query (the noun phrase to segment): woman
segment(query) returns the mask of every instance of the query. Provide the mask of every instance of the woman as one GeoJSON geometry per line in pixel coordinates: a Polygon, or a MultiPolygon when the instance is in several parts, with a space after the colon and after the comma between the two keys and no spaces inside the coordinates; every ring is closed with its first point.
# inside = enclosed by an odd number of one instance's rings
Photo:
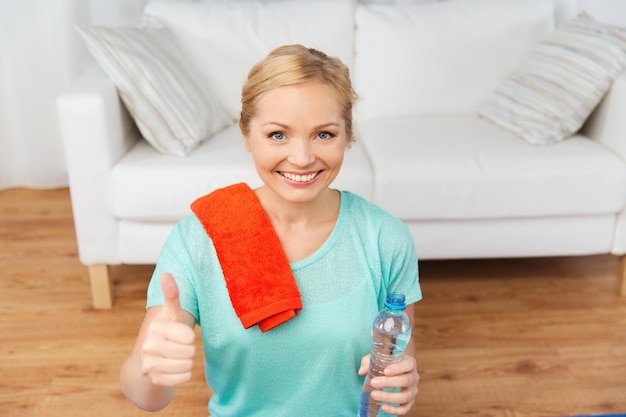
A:
{"type": "MultiPolygon", "coordinates": [[[[372,322],[390,290],[404,293],[407,298],[407,314],[413,318],[413,303],[421,299],[414,246],[409,230],[397,219],[352,193],[329,188],[341,168],[345,151],[353,142],[352,109],[356,96],[352,88],[347,67],[337,59],[296,44],[275,49],[251,70],[242,92],[241,132],[264,186],[246,193],[246,186],[226,187],[245,200],[231,201],[219,190],[193,204],[194,213],[176,225],[164,246],[148,291],[148,308],[133,351],[122,367],[121,378],[123,393],[141,409],[160,410],[172,400],[177,385],[189,380],[194,354],[194,324],[201,325],[207,381],[214,393],[208,405],[211,416],[355,416],[358,410],[361,390],[368,365],[372,322]],[[251,311],[239,312],[252,304],[284,305],[285,299],[275,303],[262,301],[282,291],[292,291],[287,298],[297,303],[265,322],[245,322],[251,311]],[[249,216],[257,216],[259,211],[269,227],[253,225],[251,234],[243,236],[249,216]],[[267,281],[258,285],[256,275],[263,275],[265,268],[274,268],[267,281]],[[242,294],[248,286],[258,286],[251,294],[242,294]],[[255,235],[260,230],[264,238],[257,241],[255,235]]],[[[417,396],[418,375],[411,341],[404,360],[385,369],[385,376],[374,379],[374,399],[387,402],[381,410],[401,416],[408,412],[417,396]],[[385,392],[383,388],[401,388],[396,392],[385,392]]]]}

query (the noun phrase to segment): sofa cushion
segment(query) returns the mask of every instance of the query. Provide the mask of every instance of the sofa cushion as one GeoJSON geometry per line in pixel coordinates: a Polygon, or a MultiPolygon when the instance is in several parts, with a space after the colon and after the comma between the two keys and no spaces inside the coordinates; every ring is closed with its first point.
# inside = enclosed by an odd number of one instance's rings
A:
{"type": "Polygon", "coordinates": [[[356,91],[363,99],[355,111],[359,120],[391,116],[456,114],[472,114],[480,102],[488,97],[501,80],[518,66],[532,49],[554,26],[554,4],[550,1],[451,0],[430,4],[356,5],[355,62],[354,80],[356,91]]]}
{"type": "MultiPolygon", "coordinates": [[[[113,215],[120,219],[148,222],[174,222],[191,213],[189,206],[195,199],[216,189],[239,182],[247,182],[252,188],[261,185],[250,154],[246,150],[238,126],[230,126],[199,146],[188,158],[178,158],[158,153],[144,141],[140,140],[116,163],[111,172],[113,215]]],[[[332,186],[337,188],[353,191],[371,200],[373,183],[372,168],[361,144],[355,143],[346,153],[342,170],[332,186]]]]}
{"type": "Polygon", "coordinates": [[[615,215],[611,214],[597,215],[518,218],[439,220],[429,220],[409,222],[408,226],[414,236],[417,253],[420,259],[482,258],[590,255],[588,254],[610,253],[615,231],[615,215]]]}
{"type": "Polygon", "coordinates": [[[473,219],[518,218],[618,213],[623,207],[626,197],[626,167],[621,159],[604,146],[581,136],[547,147],[537,147],[522,141],[513,134],[477,117],[440,117],[400,118],[362,123],[359,127],[359,135],[371,159],[376,176],[374,202],[404,220],[473,219]]]}
{"type": "Polygon", "coordinates": [[[224,103],[233,119],[239,119],[241,89],[252,66],[263,58],[272,50],[281,45],[298,43],[318,49],[330,55],[339,57],[348,66],[352,66],[354,13],[352,0],[329,0],[278,2],[249,1],[241,2],[178,2],[151,0],[144,9],[143,24],[150,26],[165,26],[173,32],[196,66],[201,69],[203,79],[216,93],[220,101],[224,103]]]}
{"type": "Polygon", "coordinates": [[[578,131],[593,110],[608,91],[613,81],[626,68],[626,28],[614,27],[597,22],[586,15],[582,15],[563,24],[535,48],[529,58],[500,84],[489,98],[479,106],[477,114],[515,133],[530,143],[537,144],[547,144],[560,141],[578,131]]]}
{"type": "Polygon", "coordinates": [[[107,28],[82,25],[77,27],[92,54],[116,86],[123,101],[146,140],[160,152],[180,156],[186,155],[200,143],[231,122],[219,101],[213,100],[211,92],[196,81],[198,76],[187,64],[188,58],[181,52],[172,35],[167,30],[127,28],[107,28]]]}

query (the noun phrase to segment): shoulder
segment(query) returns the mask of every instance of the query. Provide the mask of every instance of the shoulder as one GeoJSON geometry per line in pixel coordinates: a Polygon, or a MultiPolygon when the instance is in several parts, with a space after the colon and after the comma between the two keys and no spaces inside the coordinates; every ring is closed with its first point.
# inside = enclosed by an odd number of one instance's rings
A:
{"type": "Polygon", "coordinates": [[[212,244],[211,240],[204,229],[202,224],[196,215],[190,214],[178,221],[172,228],[163,248],[169,250],[192,252],[205,250],[206,246],[212,244]]]}
{"type": "Polygon", "coordinates": [[[350,228],[363,237],[377,242],[380,251],[414,251],[414,242],[412,233],[405,223],[380,207],[353,193],[346,191],[342,191],[342,205],[343,217],[350,228]]]}
{"type": "Polygon", "coordinates": [[[174,225],[173,229],[173,233],[181,233],[185,235],[205,234],[203,227],[198,217],[194,213],[186,216],[180,220],[174,225]]]}
{"type": "Polygon", "coordinates": [[[377,205],[368,201],[362,197],[349,191],[341,191],[342,199],[342,205],[349,214],[356,217],[360,220],[367,220],[381,227],[397,229],[408,230],[405,224],[398,218],[394,216],[377,205]]]}

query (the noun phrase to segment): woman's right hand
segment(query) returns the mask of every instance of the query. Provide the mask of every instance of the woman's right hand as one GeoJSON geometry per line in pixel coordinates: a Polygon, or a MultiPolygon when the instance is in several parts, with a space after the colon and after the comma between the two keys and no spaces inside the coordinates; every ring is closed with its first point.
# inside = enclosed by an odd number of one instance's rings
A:
{"type": "Polygon", "coordinates": [[[183,310],[180,303],[178,288],[173,276],[165,272],[161,277],[161,285],[166,305],[150,308],[157,309],[152,316],[140,349],[140,359],[142,372],[150,377],[153,384],[163,386],[172,387],[187,381],[191,378],[191,374],[195,352],[195,335],[189,313],[183,310]]]}

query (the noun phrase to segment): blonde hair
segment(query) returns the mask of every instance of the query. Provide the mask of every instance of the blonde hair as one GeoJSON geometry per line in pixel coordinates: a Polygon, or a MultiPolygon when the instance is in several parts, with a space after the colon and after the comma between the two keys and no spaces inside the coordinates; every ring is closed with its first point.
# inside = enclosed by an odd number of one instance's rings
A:
{"type": "Polygon", "coordinates": [[[345,122],[348,145],[354,142],[352,123],[352,108],[358,97],[352,87],[348,67],[338,58],[329,56],[318,50],[297,44],[281,46],[275,49],[263,60],[256,64],[250,71],[246,82],[243,87],[241,101],[242,105],[239,122],[240,129],[245,134],[249,134],[249,123],[256,113],[256,104],[260,96],[267,91],[284,86],[313,81],[321,82],[327,86],[337,99],[345,122]]]}

